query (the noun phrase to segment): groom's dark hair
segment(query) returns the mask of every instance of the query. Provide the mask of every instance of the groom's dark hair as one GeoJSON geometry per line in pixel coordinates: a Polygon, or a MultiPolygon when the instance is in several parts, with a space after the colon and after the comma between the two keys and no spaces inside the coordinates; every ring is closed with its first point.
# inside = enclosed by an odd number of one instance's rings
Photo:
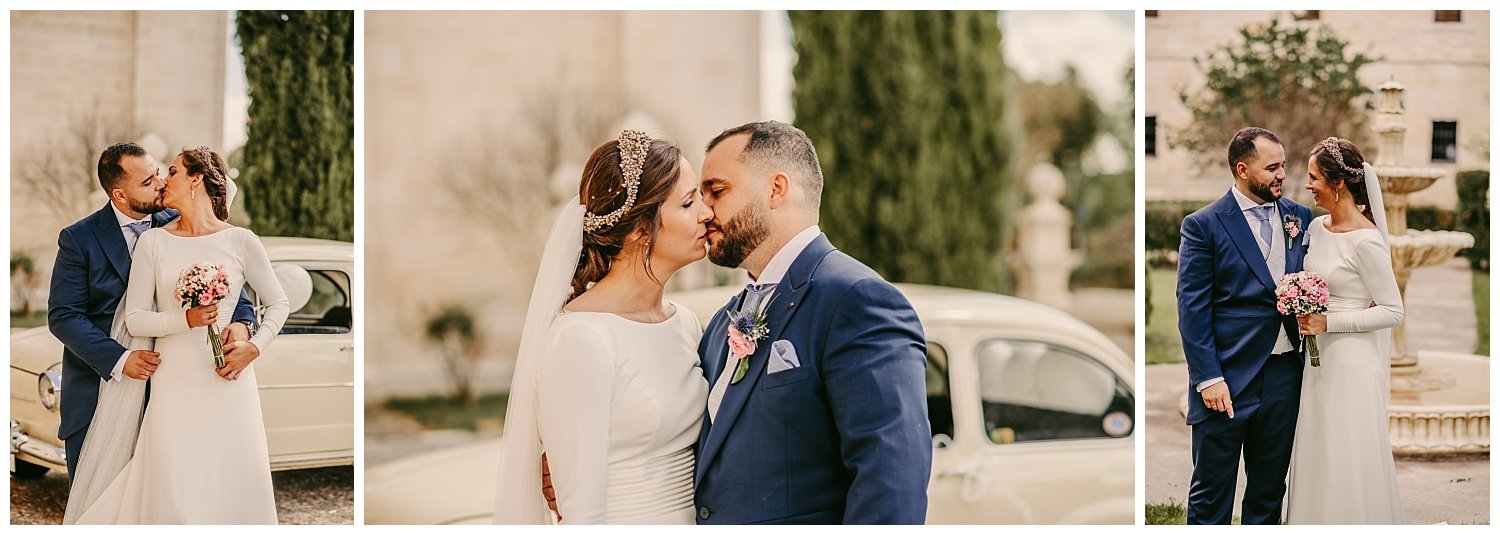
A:
{"type": "Polygon", "coordinates": [[[741,134],[750,133],[750,138],[740,157],[741,161],[751,165],[778,164],[799,175],[808,193],[808,200],[814,209],[820,206],[823,177],[815,148],[807,135],[795,126],[777,121],[761,121],[744,124],[724,131],[708,143],[705,151],[711,151],[725,139],[741,134]]]}
{"type": "Polygon", "coordinates": [[[1233,177],[1238,164],[1256,156],[1255,140],[1264,137],[1280,145],[1281,141],[1277,135],[1269,130],[1258,127],[1247,127],[1239,130],[1230,141],[1228,149],[1228,163],[1233,177]]]}
{"type": "Polygon", "coordinates": [[[144,156],[148,154],[146,150],[136,144],[127,142],[113,144],[102,152],[97,165],[97,173],[100,185],[107,195],[116,187],[120,180],[125,177],[126,172],[120,162],[126,156],[144,156]]]}

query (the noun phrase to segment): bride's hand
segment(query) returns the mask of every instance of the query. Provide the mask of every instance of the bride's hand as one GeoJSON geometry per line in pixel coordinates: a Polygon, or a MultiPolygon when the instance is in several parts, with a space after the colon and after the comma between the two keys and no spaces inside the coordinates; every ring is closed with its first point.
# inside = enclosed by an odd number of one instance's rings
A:
{"type": "Polygon", "coordinates": [[[197,328],[216,323],[218,310],[217,303],[201,306],[193,307],[186,310],[186,316],[187,322],[190,328],[197,328]]]}
{"type": "Polygon", "coordinates": [[[1319,313],[1303,315],[1298,316],[1299,333],[1305,335],[1315,335],[1327,332],[1327,328],[1326,315],[1319,313]]]}

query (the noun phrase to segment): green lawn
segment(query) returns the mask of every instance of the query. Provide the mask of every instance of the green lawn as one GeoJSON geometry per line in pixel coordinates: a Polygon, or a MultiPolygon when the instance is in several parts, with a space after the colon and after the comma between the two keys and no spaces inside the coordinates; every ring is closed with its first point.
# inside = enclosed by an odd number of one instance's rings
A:
{"type": "Polygon", "coordinates": [[[10,326],[12,329],[37,327],[46,325],[46,313],[44,309],[40,311],[35,311],[28,315],[22,315],[12,311],[10,318],[10,326]]]}
{"type": "Polygon", "coordinates": [[[1473,296],[1475,301],[1477,321],[1478,344],[1475,354],[1490,356],[1490,334],[1489,330],[1490,312],[1490,280],[1488,272],[1475,270],[1472,274],[1473,278],[1473,296]]]}
{"type": "Polygon", "coordinates": [[[1186,361],[1181,349],[1181,340],[1177,325],[1178,319],[1175,299],[1176,279],[1176,270],[1169,268],[1148,268],[1147,276],[1151,278],[1152,313],[1146,327],[1146,364],[1178,363],[1186,361]]]}
{"type": "MultiPolygon", "coordinates": [[[[1145,525],[1186,525],[1186,512],[1185,505],[1172,500],[1164,504],[1146,504],[1145,509],[1145,525]]],[[[1231,524],[1237,525],[1241,523],[1239,515],[1231,518],[1231,524]]]]}
{"type": "Polygon", "coordinates": [[[1173,501],[1163,504],[1147,504],[1145,507],[1145,525],[1186,525],[1186,510],[1184,505],[1173,501]]]}
{"type": "Polygon", "coordinates": [[[403,413],[415,419],[428,429],[463,429],[477,432],[481,427],[497,428],[506,411],[507,401],[507,394],[491,394],[481,396],[473,407],[466,407],[449,396],[433,396],[418,398],[392,398],[385,403],[386,408],[403,413]]]}
{"type": "MultiPolygon", "coordinates": [[[[1151,278],[1152,314],[1146,327],[1146,364],[1152,364],[1185,362],[1177,329],[1177,315],[1175,299],[1175,271],[1168,268],[1148,268],[1147,276],[1151,278]]],[[[1472,274],[1473,297],[1476,307],[1478,342],[1476,354],[1489,356],[1490,281],[1488,272],[1474,270],[1472,274]]]]}

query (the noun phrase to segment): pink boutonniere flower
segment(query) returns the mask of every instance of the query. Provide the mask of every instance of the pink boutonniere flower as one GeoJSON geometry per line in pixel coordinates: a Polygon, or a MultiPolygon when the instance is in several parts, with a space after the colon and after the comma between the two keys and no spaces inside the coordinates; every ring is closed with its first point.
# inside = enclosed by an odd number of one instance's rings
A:
{"type": "Polygon", "coordinates": [[[731,379],[730,384],[734,384],[742,380],[749,367],[749,356],[755,353],[759,342],[768,336],[769,332],[766,315],[754,310],[744,312],[729,312],[728,343],[733,357],[738,361],[735,373],[731,379]]]}
{"type": "Polygon", "coordinates": [[[1293,215],[1289,215],[1284,218],[1284,228],[1287,238],[1287,246],[1290,250],[1294,241],[1301,233],[1301,219],[1293,215]]]}

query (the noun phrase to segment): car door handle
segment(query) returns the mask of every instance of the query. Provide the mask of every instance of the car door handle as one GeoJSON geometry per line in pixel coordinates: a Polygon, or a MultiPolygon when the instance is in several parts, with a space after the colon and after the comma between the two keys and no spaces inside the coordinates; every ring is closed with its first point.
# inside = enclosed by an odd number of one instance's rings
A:
{"type": "Polygon", "coordinates": [[[354,345],[350,344],[349,345],[345,345],[339,348],[340,351],[351,351],[354,349],[354,345]]]}

